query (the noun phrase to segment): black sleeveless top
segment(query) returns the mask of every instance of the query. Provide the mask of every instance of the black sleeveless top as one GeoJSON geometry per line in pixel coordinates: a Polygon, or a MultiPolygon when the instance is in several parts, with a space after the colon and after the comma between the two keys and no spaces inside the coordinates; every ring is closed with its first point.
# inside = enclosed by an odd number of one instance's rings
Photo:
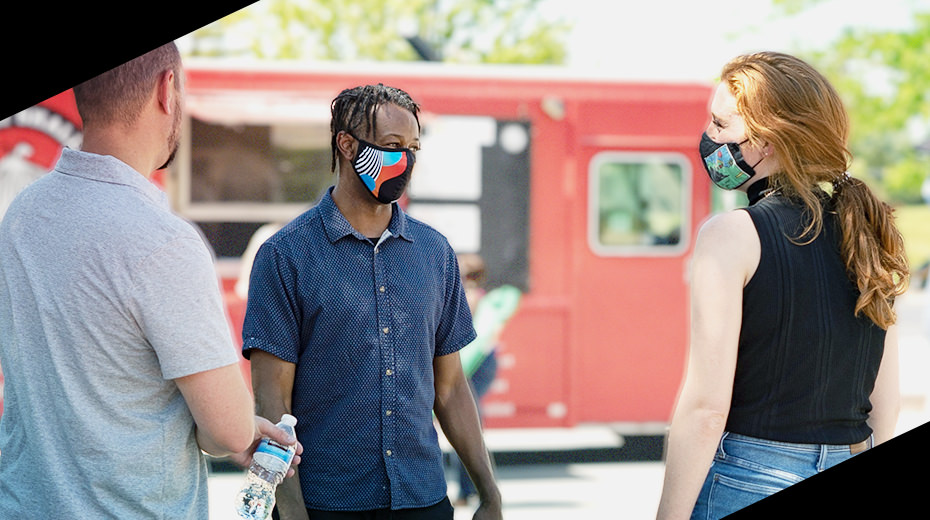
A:
{"type": "Polygon", "coordinates": [[[761,244],[760,264],[743,292],[743,312],[732,401],[726,428],[730,432],[778,441],[801,443],[852,444],[865,440],[872,432],[866,421],[871,408],[869,397],[874,386],[883,351],[885,331],[864,316],[854,317],[854,309],[859,292],[848,276],[839,251],[838,221],[835,214],[826,206],[822,233],[806,246],[792,243],[804,228],[803,206],[779,194],[759,195],[766,186],[762,179],[749,188],[750,206],[746,208],[758,232],[761,244]]]}

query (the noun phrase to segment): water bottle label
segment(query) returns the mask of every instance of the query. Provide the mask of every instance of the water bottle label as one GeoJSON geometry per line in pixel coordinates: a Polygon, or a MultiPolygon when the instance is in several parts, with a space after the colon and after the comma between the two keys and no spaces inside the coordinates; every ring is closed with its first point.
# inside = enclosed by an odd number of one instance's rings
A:
{"type": "MultiPolygon", "coordinates": [[[[281,445],[268,439],[264,439],[256,449],[253,458],[257,455],[264,454],[270,455],[284,463],[285,467],[289,465],[293,457],[294,451],[291,447],[281,445]]],[[[265,457],[258,457],[263,459],[265,457]]]]}

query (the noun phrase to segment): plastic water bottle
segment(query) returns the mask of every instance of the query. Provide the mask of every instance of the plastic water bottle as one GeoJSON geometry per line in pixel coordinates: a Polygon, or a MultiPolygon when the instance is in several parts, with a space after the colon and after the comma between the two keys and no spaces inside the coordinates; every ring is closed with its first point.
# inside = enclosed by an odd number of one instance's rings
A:
{"type": "MultiPolygon", "coordinates": [[[[236,500],[236,510],[241,518],[252,520],[265,520],[270,518],[275,502],[275,488],[284,479],[295,453],[296,445],[284,446],[265,437],[260,443],[253,454],[252,461],[245,484],[238,494],[236,500]]],[[[288,414],[284,414],[277,426],[296,437],[294,427],[297,421],[295,417],[288,414]]]]}

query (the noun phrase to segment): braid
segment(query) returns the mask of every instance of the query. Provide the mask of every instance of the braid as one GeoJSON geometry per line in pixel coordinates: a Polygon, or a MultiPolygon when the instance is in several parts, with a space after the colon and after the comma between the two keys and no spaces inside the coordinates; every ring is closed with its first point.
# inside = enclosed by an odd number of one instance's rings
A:
{"type": "Polygon", "coordinates": [[[366,85],[343,90],[331,103],[331,142],[332,156],[331,171],[335,172],[338,154],[336,140],[339,132],[346,132],[353,136],[364,135],[374,135],[376,131],[376,120],[375,115],[379,107],[386,103],[394,104],[411,112],[416,119],[419,127],[419,106],[407,93],[402,90],[380,84],[374,85],[366,85]]]}

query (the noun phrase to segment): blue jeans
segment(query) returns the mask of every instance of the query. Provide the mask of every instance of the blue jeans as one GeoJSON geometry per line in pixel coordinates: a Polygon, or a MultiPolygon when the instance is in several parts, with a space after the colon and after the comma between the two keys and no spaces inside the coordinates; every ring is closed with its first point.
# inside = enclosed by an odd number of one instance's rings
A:
{"type": "MultiPolygon", "coordinates": [[[[855,455],[848,445],[797,444],[760,439],[726,432],[722,437],[710,469],[691,516],[691,520],[702,520],[719,519],[848,459],[855,455]]],[[[870,436],[868,447],[873,444],[870,436]]]]}

